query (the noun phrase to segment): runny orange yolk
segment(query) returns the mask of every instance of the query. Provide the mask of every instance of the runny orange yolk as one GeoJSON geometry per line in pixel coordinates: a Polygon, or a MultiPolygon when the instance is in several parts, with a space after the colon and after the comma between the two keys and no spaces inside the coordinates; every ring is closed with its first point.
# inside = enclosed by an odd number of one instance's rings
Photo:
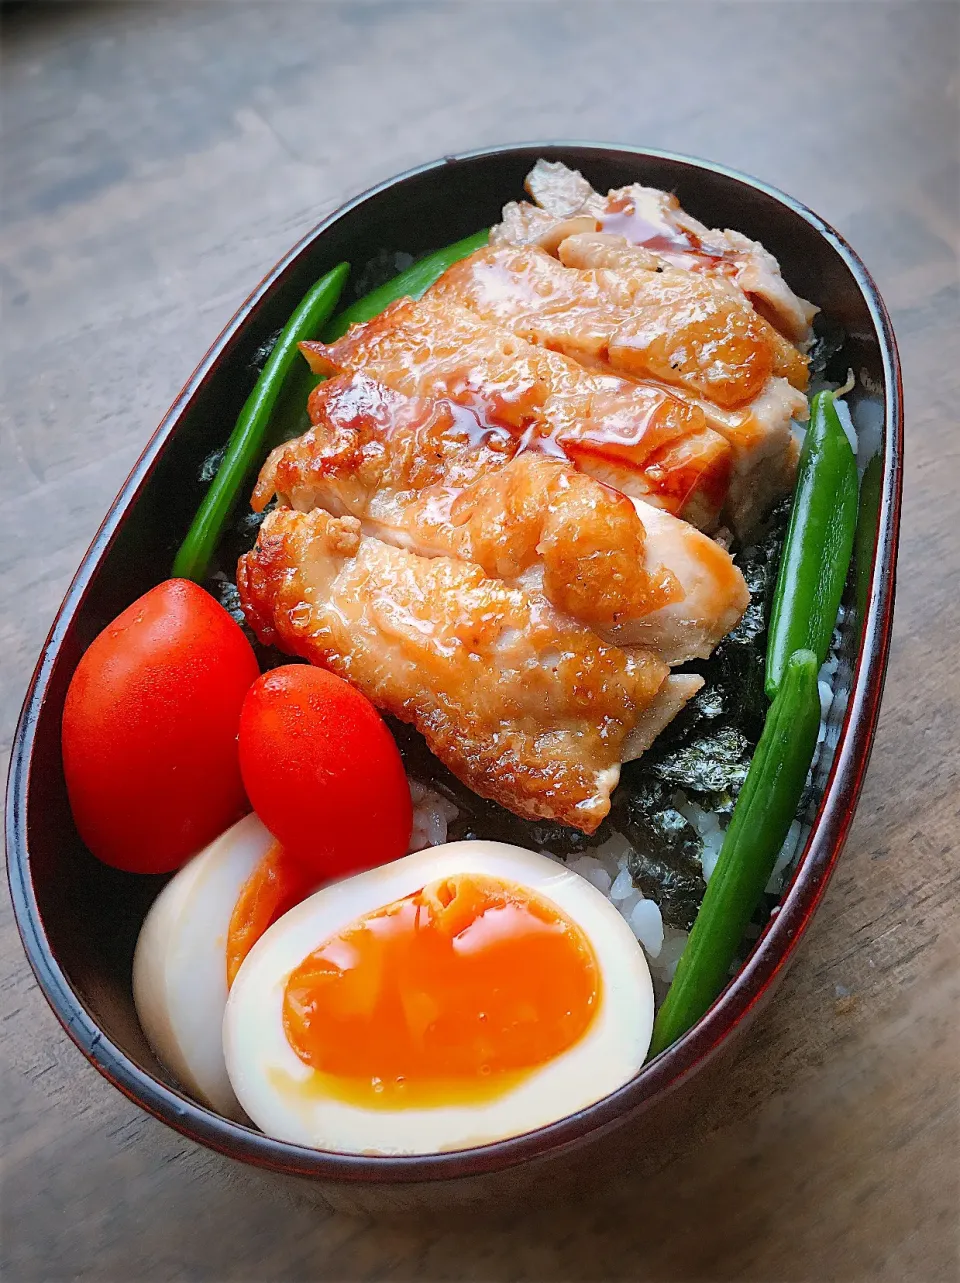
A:
{"type": "Polygon", "coordinates": [[[423,1106],[472,1102],[498,1095],[575,1044],[588,1029],[600,1005],[600,975],[593,949],[580,927],[531,890],[496,879],[470,874],[447,878],[351,922],[302,961],[288,977],[283,1000],[283,1020],[287,1039],[299,1058],[316,1071],[324,1093],[368,1107],[423,1106]]]}
{"type": "Polygon", "coordinates": [[[228,929],[226,950],[227,986],[231,987],[242,963],[254,945],[273,922],[301,901],[311,888],[297,863],[286,855],[279,843],[273,843],[242,887],[232,913],[228,929]]]}

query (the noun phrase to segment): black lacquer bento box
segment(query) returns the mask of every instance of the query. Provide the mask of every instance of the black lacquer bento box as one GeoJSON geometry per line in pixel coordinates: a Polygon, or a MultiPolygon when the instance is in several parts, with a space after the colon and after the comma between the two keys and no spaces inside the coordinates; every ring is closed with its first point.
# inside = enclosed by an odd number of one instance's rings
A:
{"type": "Polygon", "coordinates": [[[866,268],[838,234],[802,204],[750,178],[706,162],[621,146],[555,143],[497,148],[444,158],[387,181],[344,206],[313,230],[257,287],[212,346],[156,431],[113,505],[77,572],[39,658],[13,745],[6,818],[8,868],[15,914],[27,955],[46,998],[68,1034],[98,1070],[140,1107],[192,1139],[239,1161],[310,1184],[319,1196],[372,1209],[494,1200],[536,1185],[541,1191],[589,1164],[591,1171],[642,1148],[645,1134],[662,1134],[681,1113],[695,1075],[738,1036],[780,979],[821,899],[849,832],[875,735],[891,633],[902,475],[902,394],[896,346],[885,307],[866,268]],[[367,1157],[315,1151],[280,1142],[217,1115],[180,1094],[156,1062],[139,1028],[131,990],[131,961],[137,932],[161,879],[122,874],[98,862],[84,849],[71,820],[61,763],[60,722],[66,690],[79,657],[101,628],[140,594],[165,577],[200,497],[200,463],[226,439],[256,376],[256,358],[313,282],[341,259],[360,265],[385,250],[419,255],[497,221],[504,202],[522,197],[523,179],[538,157],[566,162],[603,190],[637,181],[676,192],[686,210],[711,226],[734,227],[771,249],[796,292],[815,301],[846,337],[839,360],[857,376],[848,402],[860,440],[874,455],[863,486],[852,590],[860,609],[847,611],[828,742],[818,768],[822,800],[781,903],[735,979],[697,1025],[617,1092],[547,1128],[478,1148],[419,1157],[367,1157]]]}

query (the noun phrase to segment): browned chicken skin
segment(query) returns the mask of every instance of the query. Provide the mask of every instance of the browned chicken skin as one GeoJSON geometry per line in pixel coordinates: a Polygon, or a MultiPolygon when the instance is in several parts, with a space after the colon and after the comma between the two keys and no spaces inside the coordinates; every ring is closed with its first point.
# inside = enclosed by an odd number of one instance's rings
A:
{"type": "Polygon", "coordinates": [[[276,493],[282,504],[305,511],[321,506],[333,514],[360,518],[365,533],[428,556],[451,555],[480,565],[488,576],[542,591],[555,606],[619,645],[640,643],[658,652],[668,664],[706,656],[739,618],[748,601],[746,586],[727,552],[686,523],[622,495],[572,468],[566,461],[532,450],[518,451],[518,439],[502,429],[482,429],[469,412],[449,403],[407,397],[360,374],[339,377],[319,385],[310,399],[311,431],[274,451],[263,468],[252,503],[260,511],[276,493]]]}
{"type": "Polygon", "coordinates": [[[455,303],[429,295],[418,302],[402,298],[366,325],[357,325],[334,344],[305,342],[300,346],[315,372],[328,375],[358,369],[408,395],[447,398],[477,411],[482,420],[520,434],[537,435],[557,453],[625,493],[648,500],[707,529],[715,525],[728,488],[732,470],[731,450],[724,438],[708,427],[701,408],[683,403],[668,390],[593,371],[564,356],[529,343],[455,303]]]}
{"type": "MultiPolygon", "coordinates": [[[[661,261],[654,266],[652,280],[648,252],[624,238],[609,233],[568,235],[558,246],[558,261],[568,268],[595,272],[601,292],[611,301],[630,301],[642,311],[643,328],[649,325],[669,360],[659,360],[659,370],[678,359],[694,376],[688,381],[672,378],[664,380],[687,386],[726,407],[742,404],[760,391],[766,376],[782,377],[803,392],[808,384],[808,358],[757,311],[728,277],[686,270],[661,261]],[[665,309],[661,336],[658,325],[660,307],[665,309]],[[743,385],[738,370],[753,376],[743,385]],[[721,328],[716,336],[710,329],[719,322],[721,328]],[[750,352],[754,344],[762,356],[750,352]],[[766,367],[763,380],[758,374],[766,367]],[[692,327],[685,328],[688,316],[692,327]]],[[[630,360],[630,338],[613,348],[615,360],[630,360]]],[[[653,377],[664,378],[666,374],[650,371],[653,377]]]]}
{"type": "MultiPolygon", "coordinates": [[[[560,614],[541,596],[486,577],[480,567],[447,557],[424,558],[364,536],[355,517],[334,518],[320,508],[306,514],[282,508],[265,517],[255,548],[239,560],[237,584],[249,623],[261,640],[334,670],[387,712],[416,726],[432,749],[468,787],[528,818],[551,818],[592,833],[606,814],[630,734],[647,711],[640,736],[645,740],[675,712],[674,699],[657,699],[667,679],[667,667],[649,652],[606,646],[588,629],[560,614]]],[[[695,688],[681,688],[681,703],[695,688]]]]}
{"type": "Polygon", "coordinates": [[[538,247],[486,247],[453,265],[429,292],[452,299],[527,340],[621,374],[686,388],[727,409],[752,401],[773,373],[786,373],[805,385],[806,360],[765,321],[729,281],[672,267],[650,266],[649,256],[621,238],[581,235],[566,238],[559,246],[559,261],[538,247]]]}
{"type": "Polygon", "coordinates": [[[510,204],[488,247],[457,264],[420,300],[403,299],[333,343],[300,345],[313,370],[329,377],[310,397],[311,431],[272,452],[259,477],[252,505],[262,511],[275,495],[280,506],[265,517],[255,548],[239,561],[237,582],[246,616],[260,638],[341,674],[383,710],[416,726],[438,757],[469,787],[524,817],[553,819],[592,833],[607,813],[622,763],[642,754],[703,683],[696,674],[670,674],[668,665],[707,655],[740,618],[750,595],[727,550],[705,535],[723,519],[743,535],[793,479],[797,454],[790,419],[805,416],[806,346],[814,308],[789,290],[772,255],[740,233],[710,230],[688,216],[674,196],[635,184],[602,197],[574,170],[540,161],[527,179],[535,204],[510,204]]]}
{"type": "Polygon", "coordinates": [[[648,614],[684,596],[674,576],[660,565],[646,570],[643,525],[631,500],[578,472],[564,460],[535,451],[517,452],[518,439],[499,429],[473,434],[450,403],[408,398],[359,374],[322,383],[311,397],[310,412],[315,427],[303,437],[276,450],[266,462],[254,494],[253,507],[260,510],[275,492],[286,504],[306,512],[320,505],[335,514],[357,516],[371,534],[426,555],[450,555],[479,565],[489,576],[511,582],[527,576],[559,609],[600,630],[648,614]]]}
{"type": "Polygon", "coordinates": [[[818,309],[794,293],[784,281],[776,258],[757,242],[736,231],[710,229],[687,213],[675,195],[637,183],[600,195],[580,173],[558,162],[539,160],[526,178],[526,186],[536,205],[512,204],[505,207],[503,223],[491,229],[491,244],[539,244],[553,253],[565,235],[591,230],[625,238],[654,259],[697,272],[723,277],[733,282],[761,315],[770,321],[789,342],[803,346],[812,338],[811,322],[818,309]]]}
{"type": "MultiPolygon", "coordinates": [[[[743,536],[772,502],[792,485],[796,455],[792,442],[792,419],[805,417],[806,359],[751,307],[742,293],[727,280],[668,266],[655,270],[656,259],[617,236],[575,235],[559,244],[559,262],[537,247],[484,248],[452,266],[431,290],[431,295],[463,305],[524,339],[565,353],[590,366],[615,370],[645,383],[670,384],[673,395],[704,415],[705,421],[730,445],[731,460],[722,517],[743,536]]],[[[611,473],[603,457],[593,456],[590,466],[595,475],[617,487],[620,473],[611,473]]]]}

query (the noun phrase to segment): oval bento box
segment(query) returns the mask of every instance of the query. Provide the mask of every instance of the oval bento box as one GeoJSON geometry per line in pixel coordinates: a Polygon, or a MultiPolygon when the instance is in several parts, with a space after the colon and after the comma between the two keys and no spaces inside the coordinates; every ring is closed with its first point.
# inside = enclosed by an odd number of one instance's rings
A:
{"type": "Polygon", "coordinates": [[[555,1189],[562,1176],[636,1152],[680,1115],[697,1072],[732,1043],[783,973],[824,893],[849,831],[874,738],[890,639],[901,489],[902,397],[896,348],[886,310],[865,267],[837,233],[804,206],[757,181],[711,164],[657,152],[605,145],[547,144],[500,148],[447,157],[379,185],[320,223],[260,284],[210,349],[146,447],[87,552],[45,643],[28,693],[13,746],[6,823],[8,870],[16,918],[29,961],[56,1016],[91,1063],[139,1106],[191,1139],[249,1164],[310,1183],[328,1201],[371,1209],[493,1199],[534,1187],[555,1189]],[[199,465],[227,436],[256,376],[257,358],[312,283],[341,259],[359,266],[384,250],[421,254],[497,221],[504,203],[521,197],[525,175],[540,155],[579,169],[601,190],[637,181],[675,191],[686,209],[710,226],[733,227],[757,239],[776,255],[791,286],[818,305],[846,337],[837,361],[855,373],[856,385],[848,400],[866,462],[856,554],[831,723],[816,779],[822,798],[794,874],[774,915],[741,970],[699,1024],[614,1094],[547,1128],[479,1148],[420,1157],[369,1157],[313,1151],[277,1141],[219,1116],[184,1096],[155,1061],[138,1026],[131,991],[131,961],[138,928],[163,879],[124,875],[97,862],[83,847],[72,824],[60,759],[60,722],[65,693],[80,655],[102,627],[141,593],[165,577],[200,497],[199,465]]]}

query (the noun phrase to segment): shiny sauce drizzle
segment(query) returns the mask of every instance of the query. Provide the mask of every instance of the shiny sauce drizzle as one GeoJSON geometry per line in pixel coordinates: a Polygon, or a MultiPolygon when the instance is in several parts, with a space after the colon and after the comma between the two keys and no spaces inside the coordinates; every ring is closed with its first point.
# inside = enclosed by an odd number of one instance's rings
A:
{"type": "Polygon", "coordinates": [[[674,265],[691,269],[699,267],[714,267],[725,261],[732,261],[736,256],[734,252],[709,248],[693,233],[668,222],[664,219],[654,223],[641,216],[637,211],[634,203],[627,198],[621,197],[608,201],[607,210],[599,219],[603,231],[622,236],[632,243],[659,255],[674,265]]]}

